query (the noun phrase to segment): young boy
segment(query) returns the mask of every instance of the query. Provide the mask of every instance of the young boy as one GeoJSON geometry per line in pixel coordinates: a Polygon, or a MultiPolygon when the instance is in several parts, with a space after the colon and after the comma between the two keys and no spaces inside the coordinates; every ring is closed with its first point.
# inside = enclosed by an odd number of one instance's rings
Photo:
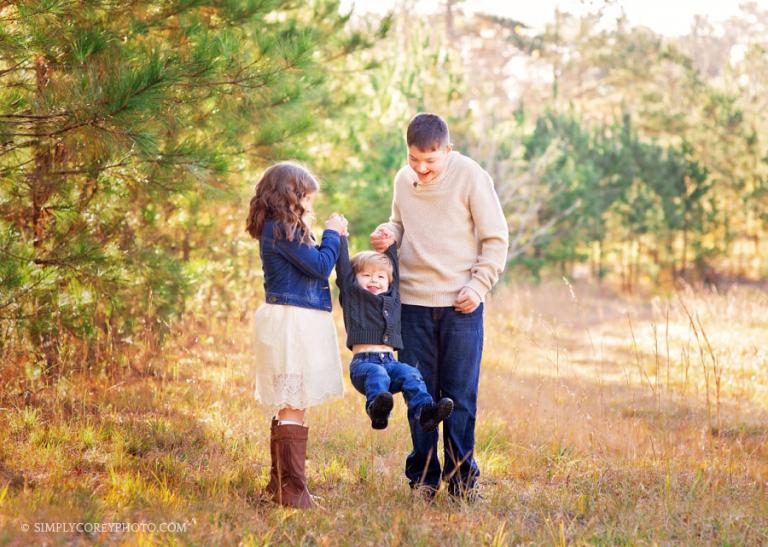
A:
{"type": "Polygon", "coordinates": [[[366,409],[374,429],[387,428],[389,415],[393,407],[393,393],[402,392],[408,406],[408,414],[416,419],[424,432],[434,431],[440,422],[450,415],[453,409],[453,401],[446,397],[434,403],[418,370],[395,359],[393,351],[401,349],[399,275],[396,245],[391,245],[384,254],[370,251],[358,253],[350,262],[347,237],[342,237],[339,256],[336,267],[340,298],[347,335],[346,346],[352,350],[354,355],[350,365],[350,375],[353,386],[366,396],[366,409]]]}
{"type": "Polygon", "coordinates": [[[395,243],[399,244],[401,272],[403,346],[398,357],[418,368],[432,396],[450,396],[455,404],[455,411],[443,424],[443,463],[441,467],[437,448],[438,432],[423,433],[411,420],[413,448],[406,461],[406,473],[411,487],[431,497],[438,489],[442,480],[447,481],[449,494],[472,500],[477,498],[476,484],[480,472],[474,457],[476,411],[483,338],[483,299],[498,280],[505,265],[508,245],[508,226],[491,178],[476,162],[452,149],[448,127],[440,116],[430,113],[419,113],[409,122],[406,134],[407,164],[395,176],[391,218],[370,236],[373,250],[382,251],[395,243]]]}

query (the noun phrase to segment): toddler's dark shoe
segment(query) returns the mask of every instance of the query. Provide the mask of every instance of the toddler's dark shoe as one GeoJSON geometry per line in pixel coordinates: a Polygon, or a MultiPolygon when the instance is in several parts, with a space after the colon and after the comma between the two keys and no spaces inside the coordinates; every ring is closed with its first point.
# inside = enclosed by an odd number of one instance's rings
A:
{"type": "Polygon", "coordinates": [[[371,424],[373,429],[385,429],[388,424],[388,418],[393,406],[393,397],[391,393],[387,392],[382,392],[376,396],[369,406],[367,412],[371,419],[371,424]]]}
{"type": "Polygon", "coordinates": [[[422,408],[419,420],[421,428],[425,432],[430,432],[435,430],[440,422],[447,418],[452,413],[454,406],[453,400],[446,397],[441,399],[435,404],[433,403],[426,405],[422,408]]]}

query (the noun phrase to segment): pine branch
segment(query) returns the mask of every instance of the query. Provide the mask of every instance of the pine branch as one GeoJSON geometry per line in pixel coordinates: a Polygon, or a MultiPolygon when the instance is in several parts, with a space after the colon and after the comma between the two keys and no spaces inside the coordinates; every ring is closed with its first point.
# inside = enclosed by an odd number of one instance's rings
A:
{"type": "MultiPolygon", "coordinates": [[[[11,147],[0,152],[0,156],[4,155],[23,148],[27,148],[37,144],[37,140],[30,140],[15,145],[11,147]]],[[[11,144],[9,143],[13,141],[9,141],[5,143],[0,143],[0,145],[11,144]]]]}
{"type": "Polygon", "coordinates": [[[34,85],[19,81],[15,81],[17,82],[8,83],[3,86],[6,89],[17,88],[21,88],[28,92],[34,92],[35,89],[34,85]]]}
{"type": "Polygon", "coordinates": [[[71,255],[62,257],[44,258],[33,258],[32,262],[37,265],[44,266],[69,267],[75,268],[78,262],[86,262],[93,259],[98,255],[94,254],[76,255],[71,255]]]}
{"type": "Polygon", "coordinates": [[[172,193],[175,189],[167,185],[163,184],[157,180],[151,177],[146,177],[145,179],[141,180],[135,177],[119,171],[112,175],[118,178],[132,183],[139,186],[145,183],[152,185],[157,186],[162,189],[166,192],[172,193]]]}
{"type": "Polygon", "coordinates": [[[0,113],[0,118],[17,119],[21,119],[33,121],[39,120],[59,118],[60,117],[66,117],[69,113],[54,114],[48,115],[17,114],[4,114],[0,113]]]}
{"type": "Polygon", "coordinates": [[[33,67],[25,66],[21,66],[28,60],[26,59],[18,62],[16,65],[6,69],[0,70],[0,78],[8,74],[19,71],[28,70],[33,70],[33,67]]]}
{"type": "Polygon", "coordinates": [[[132,0],[128,1],[124,0],[116,0],[111,2],[106,0],[101,4],[109,9],[120,9],[123,13],[127,13],[131,10],[129,8],[133,7],[145,2],[145,0],[132,0]]]}
{"type": "Polygon", "coordinates": [[[90,204],[93,199],[97,193],[99,188],[98,178],[94,178],[91,190],[89,194],[85,196],[80,196],[79,210],[84,211],[90,204]]]}
{"type": "Polygon", "coordinates": [[[283,73],[291,72],[298,68],[297,64],[291,62],[281,66],[281,67],[267,74],[256,74],[248,76],[236,76],[245,71],[245,67],[239,71],[235,77],[229,80],[212,81],[200,83],[179,83],[180,87],[197,88],[215,87],[231,85],[238,86],[243,88],[252,90],[266,87],[271,78],[283,73]],[[261,78],[262,82],[257,85],[240,85],[243,83],[257,79],[261,78]]]}
{"type": "MultiPolygon", "coordinates": [[[[37,16],[41,15],[45,15],[49,13],[49,6],[44,2],[42,8],[37,11],[30,12],[25,15],[25,20],[37,16]]],[[[76,9],[80,8],[80,4],[79,0],[75,0],[64,4],[58,7],[62,7],[68,3],[68,8],[66,9],[62,9],[63,12],[68,10],[73,13],[76,9]]],[[[0,2],[0,10],[4,7],[13,3],[9,0],[4,0],[6,1],[0,2]]],[[[10,17],[5,20],[10,21],[19,21],[21,18],[14,18],[10,17]]]]}
{"type": "Polygon", "coordinates": [[[4,168],[0,172],[0,174],[5,175],[19,169],[24,166],[35,161],[34,157],[30,159],[19,164],[12,166],[8,166],[4,168]]]}
{"type": "MultiPolygon", "coordinates": [[[[85,121],[72,124],[56,130],[45,133],[11,132],[0,132],[0,136],[50,138],[87,126],[97,126],[99,122],[108,120],[108,117],[101,115],[85,121]]],[[[164,81],[162,79],[153,81],[138,89],[124,99],[122,106],[113,111],[109,112],[109,117],[113,117],[118,115],[128,109],[129,105],[128,99],[135,98],[160,85],[164,81]]]]}
{"type": "Polygon", "coordinates": [[[85,174],[98,174],[108,170],[120,167],[124,167],[130,165],[128,162],[123,162],[94,168],[79,168],[67,170],[55,171],[51,171],[49,175],[67,176],[85,174]]]}
{"type": "Polygon", "coordinates": [[[99,120],[97,119],[88,120],[67,126],[57,130],[44,133],[8,132],[4,132],[0,133],[0,136],[23,137],[51,138],[83,127],[95,124],[99,120]]]}
{"type": "MultiPolygon", "coordinates": [[[[21,290],[17,292],[5,302],[0,304],[0,309],[3,309],[18,301],[18,298],[30,292],[45,281],[56,272],[52,270],[46,272],[35,282],[26,286],[21,290]]],[[[14,256],[4,250],[0,249],[0,253],[13,257],[14,256]]],[[[29,259],[18,257],[25,262],[29,260],[29,259]]],[[[1,315],[0,319],[2,319],[1,315]]]]}

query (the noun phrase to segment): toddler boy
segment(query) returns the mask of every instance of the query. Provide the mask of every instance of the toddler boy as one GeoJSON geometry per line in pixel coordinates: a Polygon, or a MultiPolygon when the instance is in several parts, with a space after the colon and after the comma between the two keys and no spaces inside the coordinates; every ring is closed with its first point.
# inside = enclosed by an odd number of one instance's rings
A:
{"type": "Polygon", "coordinates": [[[336,266],[337,278],[347,337],[346,344],[352,351],[354,355],[350,365],[350,375],[353,386],[366,396],[366,409],[374,429],[387,428],[389,415],[393,407],[393,393],[402,392],[409,409],[409,415],[415,416],[423,430],[427,432],[435,430],[440,422],[449,416],[454,408],[452,399],[445,397],[435,403],[426,386],[419,370],[394,358],[394,349],[401,349],[399,275],[397,246],[393,244],[383,253],[368,251],[359,253],[349,260],[348,237],[342,237],[339,257],[336,266]]]}

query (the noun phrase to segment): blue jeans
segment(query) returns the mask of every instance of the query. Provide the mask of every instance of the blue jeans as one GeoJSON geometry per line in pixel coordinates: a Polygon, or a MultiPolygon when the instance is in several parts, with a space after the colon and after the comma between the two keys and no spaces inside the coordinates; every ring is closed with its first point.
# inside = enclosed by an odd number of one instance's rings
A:
{"type": "Polygon", "coordinates": [[[383,392],[397,393],[401,391],[408,406],[408,414],[418,416],[423,406],[433,402],[420,373],[416,368],[396,360],[391,352],[362,352],[355,354],[350,364],[350,378],[355,389],[366,396],[366,410],[377,395],[383,392]]]}
{"type": "Polygon", "coordinates": [[[448,482],[449,493],[461,494],[475,487],[479,471],[474,456],[476,409],[479,376],[483,342],[483,304],[473,312],[465,315],[449,307],[426,307],[403,304],[401,317],[404,348],[399,353],[399,358],[416,366],[422,374],[428,390],[434,400],[449,396],[454,402],[454,412],[443,423],[443,435],[444,463],[442,471],[437,452],[438,432],[422,432],[417,417],[408,412],[413,448],[406,460],[405,473],[412,487],[422,485],[435,489],[439,487],[441,478],[448,482]]]}

